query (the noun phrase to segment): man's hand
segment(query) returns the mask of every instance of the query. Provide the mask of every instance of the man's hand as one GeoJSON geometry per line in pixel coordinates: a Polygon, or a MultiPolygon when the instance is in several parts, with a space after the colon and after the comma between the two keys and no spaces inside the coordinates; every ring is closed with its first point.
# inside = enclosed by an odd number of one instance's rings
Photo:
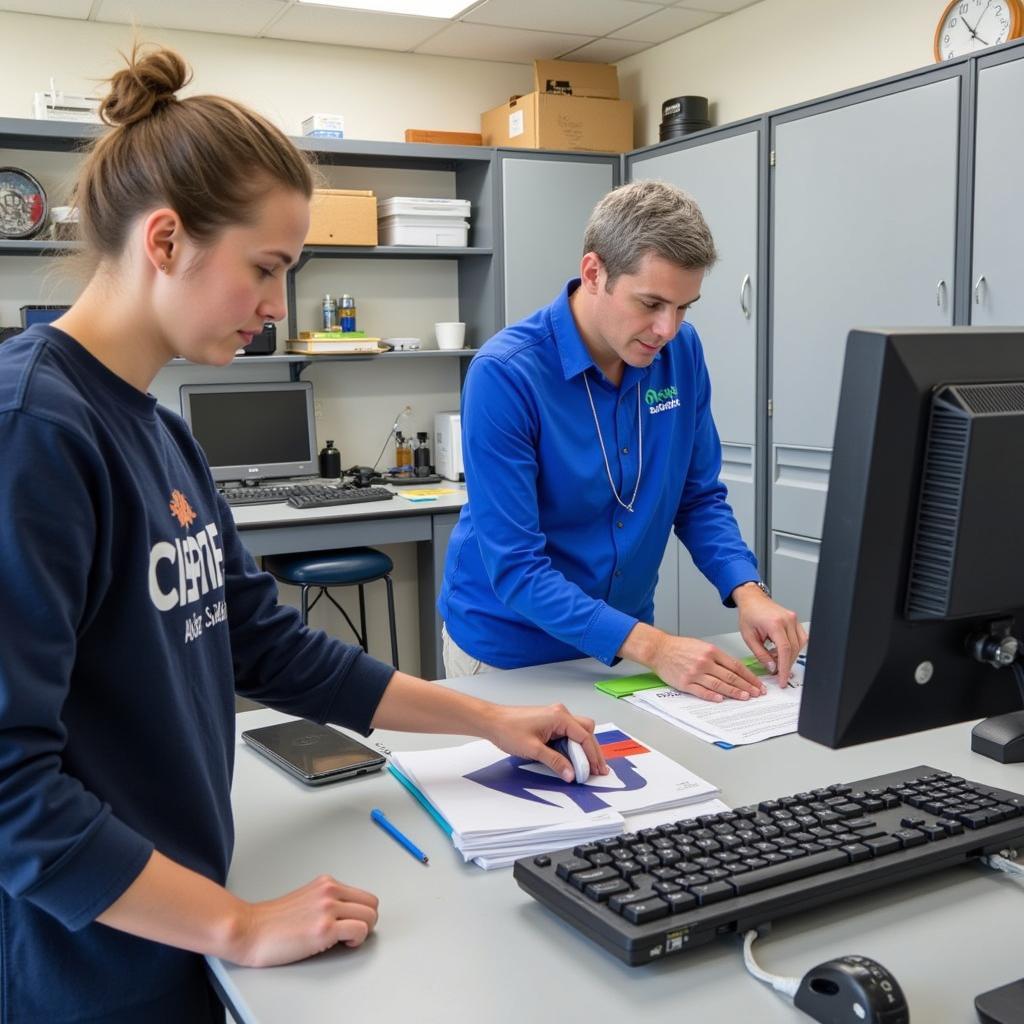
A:
{"type": "Polygon", "coordinates": [[[567,759],[547,745],[550,740],[565,737],[580,743],[589,761],[591,774],[606,775],[609,770],[594,735],[594,720],[581,716],[574,716],[561,703],[544,707],[491,705],[487,713],[489,724],[486,737],[507,753],[542,762],[566,782],[574,782],[575,772],[567,759]]]}
{"type": "Polygon", "coordinates": [[[779,605],[754,584],[742,584],[733,590],[731,596],[737,606],[739,614],[739,631],[750,649],[770,674],[777,674],[781,685],[785,685],[789,680],[793,664],[807,642],[807,634],[801,626],[795,613],[779,605]],[[775,648],[774,653],[769,651],[764,644],[770,640],[775,648]]]}
{"type": "Polygon", "coordinates": [[[740,700],[763,695],[766,691],[761,682],[743,664],[707,642],[693,638],[673,636],[643,623],[638,623],[631,631],[619,652],[621,656],[648,666],[667,684],[677,689],[714,702],[720,702],[727,697],[740,700]]]}

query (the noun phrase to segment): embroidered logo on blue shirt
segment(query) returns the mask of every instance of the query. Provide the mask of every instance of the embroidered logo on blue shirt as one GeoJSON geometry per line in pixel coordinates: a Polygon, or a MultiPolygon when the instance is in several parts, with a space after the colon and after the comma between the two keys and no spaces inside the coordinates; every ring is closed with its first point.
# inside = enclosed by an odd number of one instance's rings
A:
{"type": "Polygon", "coordinates": [[[656,414],[679,407],[678,390],[674,385],[661,389],[648,388],[644,397],[650,414],[656,414]]]}

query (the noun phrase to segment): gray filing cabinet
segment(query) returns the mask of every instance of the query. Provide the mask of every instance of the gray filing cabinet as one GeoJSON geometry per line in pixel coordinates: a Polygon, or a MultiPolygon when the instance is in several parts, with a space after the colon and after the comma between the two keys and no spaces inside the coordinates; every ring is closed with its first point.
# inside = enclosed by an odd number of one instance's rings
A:
{"type": "MultiPolygon", "coordinates": [[[[700,300],[688,315],[701,337],[712,384],[712,410],[723,445],[723,480],[746,543],[756,551],[757,405],[758,162],[760,129],[754,125],[734,133],[708,137],[674,149],[639,155],[628,162],[629,180],[658,179],[677,185],[693,195],[710,225],[721,260],[705,277],[700,300]]],[[[699,572],[673,534],[666,550],[655,598],[655,625],[675,634],[699,636],[735,630],[735,610],[724,608],[716,591],[699,572]]]]}
{"type": "Polygon", "coordinates": [[[585,226],[595,204],[618,183],[619,157],[566,154],[512,154],[503,150],[500,154],[501,174],[505,324],[513,323],[549,304],[568,280],[578,275],[585,226]]]}
{"type": "Polygon", "coordinates": [[[979,68],[978,74],[973,207],[973,244],[970,307],[970,323],[978,325],[1024,325],[1024,291],[1020,284],[1024,276],[1024,207],[1016,197],[1016,186],[1024,177],[1024,123],[1020,115],[1020,103],[1024,90],[1024,58],[979,68]]]}
{"type": "Polygon", "coordinates": [[[942,78],[905,82],[773,118],[771,310],[771,574],[775,596],[805,620],[810,615],[843,360],[847,333],[853,326],[950,325],[953,321],[960,77],[954,74],[942,78]]]}

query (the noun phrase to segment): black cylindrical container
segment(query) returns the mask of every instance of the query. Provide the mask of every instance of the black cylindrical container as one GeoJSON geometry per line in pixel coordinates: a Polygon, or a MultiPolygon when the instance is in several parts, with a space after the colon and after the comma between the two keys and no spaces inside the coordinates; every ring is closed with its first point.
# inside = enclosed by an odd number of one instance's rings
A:
{"type": "Polygon", "coordinates": [[[321,478],[330,479],[336,479],[341,477],[342,473],[340,451],[333,446],[333,440],[328,439],[325,447],[319,452],[319,472],[321,478]]]}
{"type": "Polygon", "coordinates": [[[709,117],[708,97],[691,95],[670,98],[662,103],[662,120],[667,121],[677,118],[688,120],[706,121],[709,117]]]}
{"type": "Polygon", "coordinates": [[[418,444],[413,453],[414,459],[414,472],[416,476],[429,476],[431,473],[431,452],[427,442],[429,435],[425,432],[417,432],[417,436],[418,444]]]}

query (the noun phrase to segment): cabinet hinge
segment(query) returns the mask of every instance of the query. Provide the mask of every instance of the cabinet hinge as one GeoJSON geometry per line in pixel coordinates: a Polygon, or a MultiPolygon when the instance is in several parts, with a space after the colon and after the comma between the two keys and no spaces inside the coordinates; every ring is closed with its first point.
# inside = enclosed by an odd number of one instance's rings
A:
{"type": "Polygon", "coordinates": [[[769,399],[767,403],[767,411],[768,417],[773,417],[773,400],[769,399]]]}
{"type": "Polygon", "coordinates": [[[770,150],[769,163],[772,168],[776,165],[776,151],[774,148],[770,150]]]}

